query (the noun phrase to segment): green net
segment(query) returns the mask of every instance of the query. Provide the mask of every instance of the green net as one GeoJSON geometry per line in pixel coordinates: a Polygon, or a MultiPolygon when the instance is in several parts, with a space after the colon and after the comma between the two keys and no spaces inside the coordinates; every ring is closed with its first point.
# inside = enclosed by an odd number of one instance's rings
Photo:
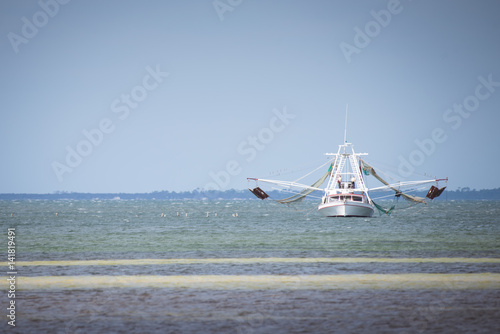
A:
{"type": "MultiPolygon", "coordinates": [[[[299,193],[287,198],[279,200],[275,201],[282,204],[286,204],[295,202],[303,200],[306,196],[316,190],[314,189],[305,189],[299,193]]],[[[327,178],[329,174],[330,174],[333,167],[333,164],[331,164],[327,172],[319,179],[310,186],[317,189],[327,178]]]]}
{"type": "Polygon", "coordinates": [[[394,210],[395,206],[394,204],[391,208],[387,209],[385,209],[381,206],[373,201],[372,200],[373,205],[377,208],[380,213],[383,213],[388,215],[394,210]]]}
{"type": "Polygon", "coordinates": [[[368,172],[382,183],[394,191],[395,191],[397,197],[401,196],[405,199],[412,202],[417,203],[421,203],[426,204],[426,203],[425,199],[420,197],[404,193],[399,190],[394,188],[388,182],[381,178],[369,164],[364,161],[360,159],[362,166],[362,168],[365,173],[368,172]]]}

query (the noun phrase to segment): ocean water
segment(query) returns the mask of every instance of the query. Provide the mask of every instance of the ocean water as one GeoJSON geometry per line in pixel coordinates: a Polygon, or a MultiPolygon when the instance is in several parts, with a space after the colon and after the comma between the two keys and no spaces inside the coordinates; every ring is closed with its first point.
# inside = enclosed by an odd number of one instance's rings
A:
{"type": "Polygon", "coordinates": [[[0,332],[7,330],[13,333],[412,333],[492,333],[500,329],[500,201],[463,202],[443,201],[396,211],[390,216],[375,216],[371,218],[325,218],[316,213],[316,203],[307,201],[295,206],[284,206],[268,201],[171,201],[93,200],[25,201],[0,201],[1,244],[7,255],[9,228],[15,228],[15,267],[9,269],[7,261],[3,262],[2,292],[0,306],[4,311],[0,332]],[[8,297],[8,276],[15,269],[15,298],[8,297]],[[15,327],[8,324],[8,305],[15,299],[15,327]]]}

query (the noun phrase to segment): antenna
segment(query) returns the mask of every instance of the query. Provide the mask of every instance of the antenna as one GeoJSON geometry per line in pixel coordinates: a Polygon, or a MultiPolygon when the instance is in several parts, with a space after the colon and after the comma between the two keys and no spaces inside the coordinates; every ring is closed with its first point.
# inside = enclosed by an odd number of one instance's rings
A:
{"type": "Polygon", "coordinates": [[[346,108],[345,123],[344,141],[346,144],[347,142],[346,136],[347,130],[347,120],[348,108],[348,104],[346,104],[346,108]]]}

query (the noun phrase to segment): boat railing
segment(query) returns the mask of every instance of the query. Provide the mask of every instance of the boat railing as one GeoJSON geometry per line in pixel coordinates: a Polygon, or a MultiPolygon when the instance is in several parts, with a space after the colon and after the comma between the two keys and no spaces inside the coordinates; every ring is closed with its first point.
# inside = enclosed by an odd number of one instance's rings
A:
{"type": "Polygon", "coordinates": [[[353,181],[349,182],[343,182],[339,183],[339,189],[355,189],[355,182],[353,181]]]}

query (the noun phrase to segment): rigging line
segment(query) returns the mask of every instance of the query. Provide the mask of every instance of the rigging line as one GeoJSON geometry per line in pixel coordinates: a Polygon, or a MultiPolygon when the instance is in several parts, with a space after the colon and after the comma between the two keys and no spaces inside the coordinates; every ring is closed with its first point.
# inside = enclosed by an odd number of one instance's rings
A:
{"type": "Polygon", "coordinates": [[[271,187],[272,190],[278,191],[291,194],[299,194],[300,192],[296,191],[298,192],[294,191],[285,189],[286,188],[271,187]]]}
{"type": "Polygon", "coordinates": [[[309,211],[306,212],[305,216],[309,216],[310,215],[312,211],[316,209],[316,206],[312,207],[309,211]]]}
{"type": "MultiPolygon", "coordinates": [[[[377,166],[373,165],[371,162],[365,161],[372,167],[377,169],[377,173],[381,174],[385,177],[390,179],[396,182],[402,182],[399,180],[397,180],[392,177],[386,173],[381,169],[377,166]]],[[[363,160],[365,160],[364,158],[363,160]]]]}
{"type": "MultiPolygon", "coordinates": [[[[374,168],[378,174],[382,174],[385,178],[395,181],[390,183],[392,183],[399,187],[403,186],[404,187],[411,186],[409,185],[397,185],[394,183],[403,183],[407,181],[404,181],[398,180],[392,177],[388,174],[384,172],[384,169],[381,169],[377,166],[373,164],[365,159],[363,159],[366,163],[374,168]]],[[[427,176],[419,173],[415,173],[415,171],[413,174],[424,177],[431,178],[433,178],[431,176],[427,176]]],[[[421,189],[426,189],[427,186],[421,186],[420,185],[421,189]]],[[[406,190],[405,192],[412,191],[410,190],[406,190]]]]}
{"type": "MultiPolygon", "coordinates": [[[[281,188],[282,189],[274,187],[271,189],[276,190],[277,190],[281,192],[291,194],[295,196],[296,195],[301,195],[302,193],[302,191],[294,191],[281,188]]],[[[321,199],[322,197],[314,195],[308,194],[309,197],[314,198],[321,199]]],[[[318,191],[320,190],[316,190],[314,191],[318,191]]]]}
{"type": "Polygon", "coordinates": [[[320,160],[318,159],[313,162],[307,164],[303,164],[300,166],[294,169],[289,169],[285,168],[278,170],[275,172],[272,171],[267,174],[270,176],[276,176],[293,174],[307,170],[309,170],[314,167],[319,163],[323,162],[324,158],[320,160]]]}
{"type": "MultiPolygon", "coordinates": [[[[270,189],[275,190],[285,193],[296,195],[301,195],[302,193],[302,191],[295,191],[289,190],[282,188],[273,187],[270,189]]],[[[313,195],[308,194],[307,196],[315,198],[320,199],[321,197],[313,195]]],[[[274,200],[277,201],[279,200],[274,200]]],[[[317,191],[319,191],[318,189],[317,191]]]]}
{"type": "Polygon", "coordinates": [[[292,182],[297,182],[313,173],[329,163],[332,163],[333,159],[334,158],[330,159],[325,163],[315,169],[307,174],[299,178],[292,182]]]}
{"type": "MultiPolygon", "coordinates": [[[[295,191],[289,190],[282,188],[273,187],[270,189],[275,190],[284,193],[288,194],[292,194],[293,196],[298,195],[302,194],[301,193],[300,191],[295,191]]],[[[277,200],[273,199],[273,201],[280,201],[279,199],[277,200]]]]}
{"type": "Polygon", "coordinates": [[[389,197],[394,197],[395,195],[393,194],[389,194],[391,195],[382,196],[374,198],[372,196],[372,200],[376,200],[389,197]]]}
{"type": "MultiPolygon", "coordinates": [[[[431,178],[436,179],[437,177],[435,176],[427,175],[427,173],[421,173],[417,171],[413,171],[412,174],[425,178],[431,178]]],[[[388,175],[382,172],[382,174],[383,174],[388,177],[394,180],[393,178],[392,178],[388,175]]],[[[375,166],[370,163],[369,164],[373,166],[375,166]]],[[[396,180],[399,181],[401,180],[396,180]]]]}
{"type": "Polygon", "coordinates": [[[425,205],[424,207],[423,207],[413,214],[417,214],[426,209],[425,205]]]}
{"type": "MultiPolygon", "coordinates": [[[[405,203],[408,203],[406,207],[400,208],[398,208],[398,212],[404,212],[413,208],[417,206],[419,204],[410,204],[407,202],[405,203]]],[[[428,207],[424,206],[418,210],[417,211],[412,213],[412,214],[416,214],[426,209],[428,207]]]]}

